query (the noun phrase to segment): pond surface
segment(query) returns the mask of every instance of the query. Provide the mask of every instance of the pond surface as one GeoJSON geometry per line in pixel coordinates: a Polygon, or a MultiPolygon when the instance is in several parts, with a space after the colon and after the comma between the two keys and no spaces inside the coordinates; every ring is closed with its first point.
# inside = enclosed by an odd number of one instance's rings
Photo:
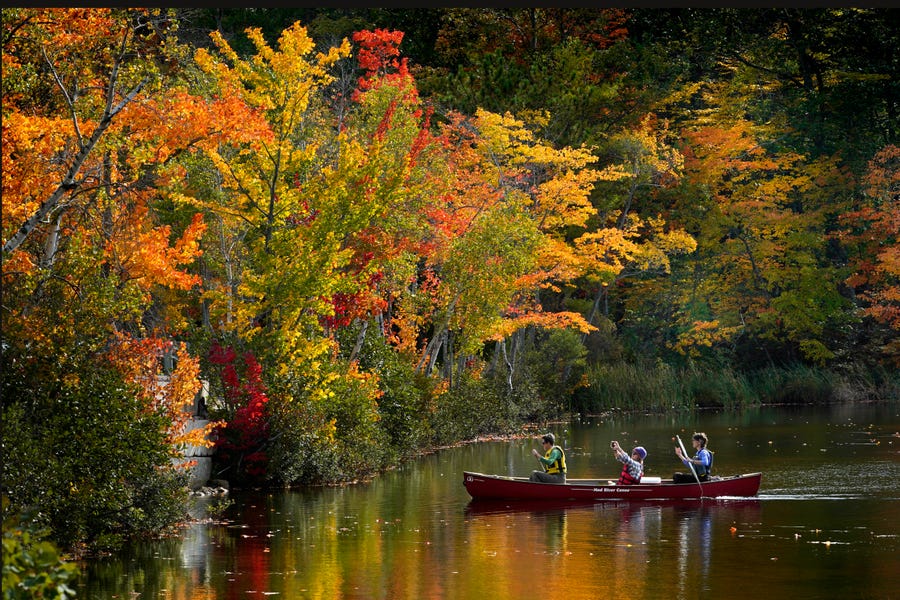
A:
{"type": "Polygon", "coordinates": [[[625,447],[641,443],[648,451],[645,474],[666,477],[684,468],[674,455],[675,434],[690,448],[691,433],[704,430],[715,453],[715,473],[723,475],[761,471],[763,476],[759,495],[752,499],[710,499],[675,502],[610,502],[560,507],[510,503],[506,505],[472,503],[463,486],[463,470],[521,476],[538,467],[529,450],[540,447],[539,439],[479,442],[421,458],[368,483],[348,487],[262,493],[232,491],[226,524],[195,524],[181,538],[133,545],[115,557],[86,562],[77,598],[258,599],[517,599],[521,598],[594,599],[792,598],[900,599],[900,407],[894,405],[853,405],[812,408],[767,408],[737,413],[703,412],[681,417],[630,415],[585,418],[549,427],[566,450],[570,477],[617,477],[619,466],[608,445],[615,438],[625,447]]]}

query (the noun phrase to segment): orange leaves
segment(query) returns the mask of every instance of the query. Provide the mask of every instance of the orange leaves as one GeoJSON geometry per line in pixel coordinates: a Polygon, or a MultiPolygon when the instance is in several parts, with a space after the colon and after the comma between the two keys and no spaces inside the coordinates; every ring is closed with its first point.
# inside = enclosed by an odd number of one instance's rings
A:
{"type": "Polygon", "coordinates": [[[498,342],[509,337],[518,330],[528,327],[535,327],[545,329],[573,329],[585,334],[598,330],[595,326],[589,324],[581,314],[569,311],[551,312],[528,311],[497,322],[492,329],[492,333],[488,338],[498,342]]]}
{"type": "Polygon", "coordinates": [[[261,114],[233,95],[211,98],[203,98],[182,89],[173,89],[162,95],[129,105],[122,113],[118,129],[128,136],[132,149],[124,158],[136,169],[149,164],[164,164],[182,151],[196,149],[217,149],[220,144],[231,143],[257,143],[272,139],[272,132],[261,114]]]}
{"type": "Polygon", "coordinates": [[[26,219],[30,217],[59,184],[65,174],[65,165],[58,159],[66,155],[72,121],[63,118],[30,116],[11,107],[4,109],[2,129],[2,203],[3,243],[7,241],[26,219]]]}
{"type": "Polygon", "coordinates": [[[19,83],[22,90],[13,103],[4,97],[3,148],[3,244],[17,249],[28,235],[38,239],[27,247],[31,256],[17,264],[60,265],[95,261],[94,268],[102,268],[94,250],[101,247],[126,280],[138,280],[145,291],[155,284],[186,290],[197,281],[178,268],[198,256],[202,223],[195,220],[174,247],[169,248],[169,227],[157,227],[147,203],[156,195],[147,185],[164,186],[170,182],[163,176],[178,155],[196,144],[214,145],[239,134],[246,140],[260,137],[258,122],[246,107],[228,99],[210,103],[178,87],[143,89],[137,80],[147,82],[160,76],[155,59],[164,53],[165,20],[157,18],[158,10],[82,9],[47,9],[21,12],[21,18],[29,23],[10,36],[4,50],[15,53],[17,70],[8,74],[19,83]],[[75,236],[96,246],[65,242],[75,236]],[[230,125],[222,119],[233,119],[238,125],[230,125]]]}
{"type": "Polygon", "coordinates": [[[695,182],[707,184],[717,190],[721,181],[734,179],[739,181],[750,175],[759,176],[760,172],[774,170],[778,165],[766,152],[753,135],[750,123],[741,121],[726,128],[709,126],[683,132],[689,146],[684,150],[686,170],[695,182]]]}
{"type": "Polygon", "coordinates": [[[194,398],[201,386],[199,375],[199,359],[190,356],[185,347],[179,347],[175,353],[175,367],[170,375],[165,375],[162,370],[162,355],[172,352],[172,342],[154,337],[142,339],[136,339],[124,333],[116,333],[114,343],[105,356],[129,382],[136,384],[138,392],[148,411],[158,411],[164,413],[171,424],[168,432],[170,444],[176,445],[180,444],[210,446],[207,434],[219,423],[210,423],[205,427],[187,431],[185,426],[190,418],[194,398]]]}
{"type": "MultiPolygon", "coordinates": [[[[896,200],[900,195],[900,146],[892,145],[887,145],[879,151],[869,164],[869,168],[864,178],[865,190],[866,194],[873,199],[896,200]]],[[[896,219],[900,217],[895,213],[896,219]]]]}
{"type": "MultiPolygon", "coordinates": [[[[869,164],[869,168],[864,178],[865,196],[859,209],[840,215],[840,222],[844,229],[836,234],[844,243],[857,249],[853,252],[855,272],[846,280],[846,284],[853,286],[867,303],[864,312],[878,321],[886,324],[895,330],[900,329],[900,167],[900,147],[888,145],[876,154],[869,164]]],[[[894,348],[894,356],[900,355],[894,348]]]]}
{"type": "Polygon", "coordinates": [[[161,383],[158,379],[160,368],[158,363],[167,343],[163,340],[156,338],[137,340],[124,333],[115,333],[115,350],[108,352],[107,357],[117,368],[127,380],[138,385],[141,396],[148,406],[153,406],[161,392],[161,383]]]}
{"type": "Polygon", "coordinates": [[[147,228],[147,207],[139,204],[129,213],[122,213],[117,235],[107,244],[107,255],[118,268],[124,280],[135,280],[141,289],[147,290],[156,285],[178,289],[187,290],[200,282],[199,277],[177,269],[179,265],[189,264],[201,254],[199,240],[206,228],[201,215],[196,214],[182,236],[178,239],[173,247],[169,246],[170,227],[166,226],[151,228],[147,228]]]}

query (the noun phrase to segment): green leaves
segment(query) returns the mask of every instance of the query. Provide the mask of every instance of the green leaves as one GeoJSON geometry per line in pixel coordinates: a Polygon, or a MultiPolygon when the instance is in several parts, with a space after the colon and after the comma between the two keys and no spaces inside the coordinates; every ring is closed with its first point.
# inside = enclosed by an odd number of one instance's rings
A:
{"type": "Polygon", "coordinates": [[[2,584],[4,600],[29,600],[35,598],[51,600],[67,600],[76,596],[76,591],[72,586],[79,575],[79,568],[73,563],[65,562],[55,544],[46,539],[48,531],[37,527],[30,512],[9,514],[9,500],[4,492],[3,499],[3,528],[2,549],[3,565],[2,584]]]}

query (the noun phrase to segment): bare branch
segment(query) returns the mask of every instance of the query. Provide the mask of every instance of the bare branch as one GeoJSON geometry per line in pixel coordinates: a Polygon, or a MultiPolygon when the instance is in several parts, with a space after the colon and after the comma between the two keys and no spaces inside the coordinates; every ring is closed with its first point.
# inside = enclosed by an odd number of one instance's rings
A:
{"type": "Polygon", "coordinates": [[[64,97],[69,110],[79,147],[83,147],[83,136],[81,133],[74,102],[77,95],[77,91],[70,95],[61,77],[58,73],[53,62],[46,52],[46,48],[42,46],[41,50],[44,58],[57,85],[64,97]]]}

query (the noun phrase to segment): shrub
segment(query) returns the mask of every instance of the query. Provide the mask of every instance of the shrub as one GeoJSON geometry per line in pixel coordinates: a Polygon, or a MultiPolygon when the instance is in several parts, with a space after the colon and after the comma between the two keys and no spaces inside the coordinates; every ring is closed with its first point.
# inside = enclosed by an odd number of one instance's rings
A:
{"type": "MultiPolygon", "coordinates": [[[[30,511],[13,513],[3,520],[3,547],[2,551],[3,565],[2,586],[4,600],[50,599],[57,600],[66,600],[75,596],[75,591],[68,585],[80,575],[77,566],[62,559],[55,544],[47,539],[47,530],[37,527],[30,511]]],[[[8,510],[9,500],[5,494],[2,501],[4,515],[8,510]]]]}
{"type": "Polygon", "coordinates": [[[8,361],[3,377],[4,462],[3,483],[15,512],[29,506],[39,507],[38,524],[48,528],[48,536],[67,550],[85,543],[89,549],[114,549],[127,537],[158,532],[180,521],[184,514],[187,474],[175,471],[171,464],[171,450],[166,440],[167,422],[163,414],[149,410],[138,398],[135,388],[124,382],[118,373],[86,360],[65,364],[55,357],[44,360],[32,356],[30,361],[8,361]]]}
{"type": "Polygon", "coordinates": [[[434,411],[431,416],[431,428],[434,433],[434,443],[438,445],[450,444],[460,440],[468,440],[483,434],[506,433],[516,432],[525,421],[542,419],[544,412],[537,408],[537,390],[525,382],[512,393],[500,379],[463,377],[458,385],[436,398],[434,411]]]}
{"type": "Polygon", "coordinates": [[[213,436],[215,447],[214,462],[219,473],[238,485],[262,483],[267,479],[269,459],[265,447],[270,434],[268,402],[269,398],[262,377],[262,368],[253,353],[248,351],[239,357],[233,347],[224,348],[215,343],[209,353],[209,362],[220,369],[225,404],[212,412],[226,423],[215,428],[213,436]]]}
{"type": "Polygon", "coordinates": [[[321,363],[317,369],[297,368],[286,372],[273,383],[269,415],[270,437],[266,450],[270,457],[269,480],[290,484],[339,483],[373,475],[396,460],[385,431],[381,427],[377,400],[380,395],[375,374],[360,372],[354,364],[339,359],[321,363]]]}

